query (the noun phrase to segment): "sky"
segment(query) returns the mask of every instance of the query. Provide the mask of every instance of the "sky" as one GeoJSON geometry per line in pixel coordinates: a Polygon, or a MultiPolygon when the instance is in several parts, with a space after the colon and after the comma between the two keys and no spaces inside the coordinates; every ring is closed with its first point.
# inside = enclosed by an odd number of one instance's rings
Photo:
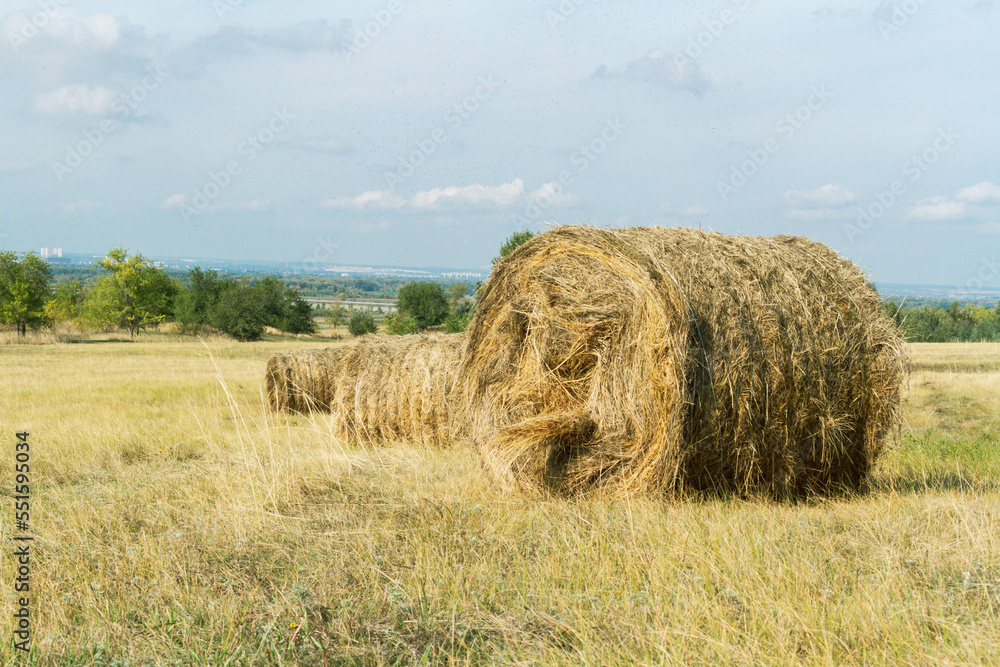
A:
{"type": "Polygon", "coordinates": [[[669,3],[638,0],[527,0],[493,4],[423,0],[356,2],[214,0],[135,3],[111,0],[20,0],[0,5],[0,248],[23,251],[60,246],[67,252],[100,253],[119,245],[149,256],[288,261],[312,266],[359,265],[477,268],[488,266],[504,238],[521,229],[539,231],[562,224],[687,226],[748,235],[798,234],[827,243],[881,282],[1000,287],[1000,134],[996,126],[1000,104],[1000,3],[989,0],[866,2],[765,2],[757,0],[669,3]]]}

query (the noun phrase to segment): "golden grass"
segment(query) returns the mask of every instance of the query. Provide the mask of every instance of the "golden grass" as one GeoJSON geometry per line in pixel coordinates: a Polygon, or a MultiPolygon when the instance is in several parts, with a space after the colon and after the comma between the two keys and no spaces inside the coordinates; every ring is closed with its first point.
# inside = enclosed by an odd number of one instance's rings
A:
{"type": "MultiPolygon", "coordinates": [[[[0,475],[11,480],[14,430],[29,428],[33,440],[36,627],[32,664],[593,664],[979,664],[1000,662],[1000,411],[995,411],[1000,371],[977,369],[997,357],[997,346],[912,346],[916,364],[962,359],[968,371],[918,370],[911,383],[902,437],[875,472],[874,490],[861,496],[797,503],[716,499],[674,502],[594,496],[577,501],[511,499],[486,482],[474,453],[465,449],[367,448],[336,440],[328,415],[275,415],[266,408],[261,380],[268,356],[289,343],[236,344],[214,339],[207,348],[196,343],[147,342],[3,347],[0,352],[3,457],[0,475]]],[[[0,633],[9,638],[13,598],[6,592],[0,606],[0,633]]],[[[0,539],[10,545],[10,508],[0,523],[0,539]]],[[[0,577],[10,583],[13,565],[8,551],[0,577]]],[[[0,645],[3,662],[13,662],[10,642],[0,645]]]]}

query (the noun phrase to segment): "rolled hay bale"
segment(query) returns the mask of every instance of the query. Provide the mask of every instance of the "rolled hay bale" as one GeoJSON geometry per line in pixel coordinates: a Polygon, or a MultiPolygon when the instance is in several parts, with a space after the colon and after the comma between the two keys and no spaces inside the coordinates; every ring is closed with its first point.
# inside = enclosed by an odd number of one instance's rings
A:
{"type": "Polygon", "coordinates": [[[307,349],[273,355],[267,364],[266,389],[272,409],[302,412],[327,411],[333,415],[336,432],[339,438],[364,444],[376,444],[399,441],[445,446],[462,436],[465,420],[458,418],[455,384],[465,335],[428,334],[400,336],[374,335],[363,336],[352,344],[335,348],[307,349]]]}
{"type": "Polygon", "coordinates": [[[571,225],[539,235],[499,262],[484,288],[469,335],[460,381],[464,389],[463,408],[485,470],[505,488],[570,494],[601,488],[614,493],[675,493],[695,489],[781,497],[858,486],[874,466],[897,415],[906,363],[894,325],[881,314],[879,298],[859,268],[826,246],[800,237],[742,237],[682,228],[634,228],[614,230],[571,225]]]}

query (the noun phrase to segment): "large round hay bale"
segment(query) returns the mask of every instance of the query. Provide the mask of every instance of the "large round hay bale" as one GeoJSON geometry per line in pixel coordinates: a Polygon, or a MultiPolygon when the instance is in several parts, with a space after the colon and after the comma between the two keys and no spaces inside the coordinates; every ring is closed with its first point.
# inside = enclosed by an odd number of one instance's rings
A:
{"type": "Polygon", "coordinates": [[[367,335],[346,346],[322,349],[308,349],[273,355],[269,361],[266,376],[267,391],[272,409],[305,412],[314,410],[331,412],[338,437],[367,445],[401,441],[445,446],[461,436],[464,419],[457,419],[459,406],[452,396],[464,341],[464,335],[429,334],[401,336],[367,335]]]}
{"type": "Polygon", "coordinates": [[[635,228],[615,230],[576,226],[558,228],[534,238],[497,264],[479,300],[477,316],[471,325],[461,380],[472,436],[487,472],[507,488],[575,493],[598,487],[619,493],[676,492],[691,488],[778,496],[859,485],[877,460],[898,410],[905,361],[896,329],[881,313],[879,298],[857,266],[825,246],[800,237],[742,237],[682,228],[635,228]]]}

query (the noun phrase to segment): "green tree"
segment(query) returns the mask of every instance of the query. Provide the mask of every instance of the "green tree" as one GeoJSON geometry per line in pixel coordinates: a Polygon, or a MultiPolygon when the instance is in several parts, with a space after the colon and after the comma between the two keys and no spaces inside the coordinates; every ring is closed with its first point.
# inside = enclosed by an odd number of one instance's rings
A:
{"type": "Polygon", "coordinates": [[[391,335],[400,335],[413,334],[417,333],[419,329],[414,318],[405,313],[398,312],[385,319],[385,332],[391,335]]]}
{"type": "Polygon", "coordinates": [[[449,287],[448,292],[448,300],[451,311],[454,311],[458,304],[468,292],[468,286],[466,283],[456,282],[449,287]]]}
{"type": "Polygon", "coordinates": [[[216,271],[212,270],[202,271],[199,266],[189,271],[189,286],[178,294],[175,300],[174,315],[181,331],[192,333],[196,332],[209,323],[209,312],[217,301],[226,281],[220,280],[216,271]]]}
{"type": "Polygon", "coordinates": [[[57,284],[53,297],[45,304],[46,315],[53,321],[79,321],[83,315],[83,306],[86,296],[86,291],[82,283],[76,280],[70,280],[57,284]]]}
{"type": "Polygon", "coordinates": [[[264,332],[267,315],[265,302],[261,299],[260,290],[248,282],[241,280],[225,280],[215,303],[209,308],[208,321],[213,327],[239,341],[244,342],[260,340],[264,332]]]}
{"type": "Polygon", "coordinates": [[[413,317],[420,329],[439,324],[448,316],[449,310],[447,297],[444,290],[439,284],[430,282],[416,282],[405,285],[400,288],[397,306],[399,311],[413,317]]]}
{"type": "Polygon", "coordinates": [[[327,309],[325,316],[334,328],[341,325],[346,324],[349,318],[348,315],[348,311],[343,306],[337,305],[327,309]]]}
{"type": "Polygon", "coordinates": [[[51,270],[48,265],[32,252],[19,261],[13,252],[1,252],[0,257],[0,322],[16,326],[19,336],[25,336],[27,328],[38,329],[52,322],[45,311],[45,304],[51,294],[51,270]]]}
{"type": "Polygon", "coordinates": [[[269,277],[258,280],[253,286],[261,302],[265,315],[265,325],[274,327],[284,332],[296,334],[305,333],[315,333],[316,327],[312,314],[312,309],[308,302],[301,298],[297,290],[282,283],[278,278],[269,277]]]}
{"type": "Polygon", "coordinates": [[[500,249],[500,255],[492,259],[493,266],[501,259],[509,254],[514,250],[528,241],[536,235],[532,231],[525,230],[514,233],[505,240],[500,249]]]}
{"type": "Polygon", "coordinates": [[[128,330],[131,338],[138,332],[163,321],[173,313],[173,300],[179,290],[178,284],[163,271],[139,253],[129,256],[126,249],[116,248],[97,264],[110,273],[98,279],[89,293],[86,308],[92,320],[103,326],[116,326],[128,330]]]}
{"type": "Polygon", "coordinates": [[[352,335],[359,336],[377,332],[377,327],[374,318],[371,314],[365,311],[358,310],[353,312],[348,324],[348,329],[352,335]]]}

